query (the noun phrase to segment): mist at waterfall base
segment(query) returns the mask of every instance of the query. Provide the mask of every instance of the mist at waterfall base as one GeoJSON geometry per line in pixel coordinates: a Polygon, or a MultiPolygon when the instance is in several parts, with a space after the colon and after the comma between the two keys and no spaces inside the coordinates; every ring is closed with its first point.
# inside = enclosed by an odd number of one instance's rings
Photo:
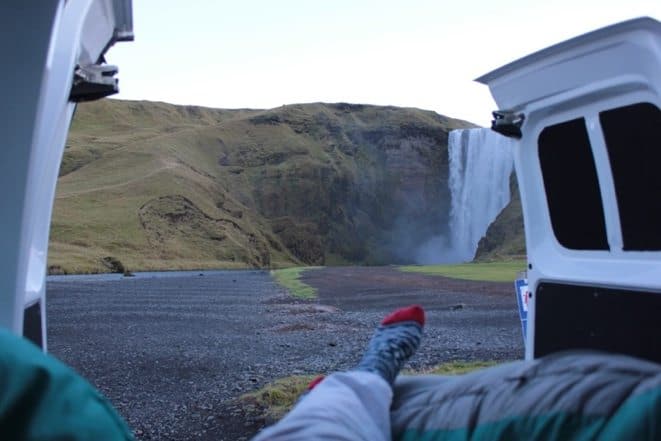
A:
{"type": "Polygon", "coordinates": [[[445,231],[429,238],[417,248],[415,258],[417,264],[459,263],[473,260],[480,240],[486,233],[489,226],[510,200],[510,176],[513,170],[513,141],[488,129],[463,129],[450,132],[448,141],[449,173],[448,184],[451,198],[449,220],[447,227],[438,230],[445,231]]]}

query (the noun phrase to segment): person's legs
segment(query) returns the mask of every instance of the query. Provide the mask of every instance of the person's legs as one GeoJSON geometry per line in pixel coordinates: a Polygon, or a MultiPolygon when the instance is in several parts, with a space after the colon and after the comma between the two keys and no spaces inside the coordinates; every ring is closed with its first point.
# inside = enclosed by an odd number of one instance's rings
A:
{"type": "Polygon", "coordinates": [[[318,440],[322,439],[337,440],[364,440],[377,441],[390,439],[390,422],[389,409],[392,398],[392,388],[384,379],[374,373],[359,371],[332,373],[300,400],[294,408],[277,424],[259,433],[254,440],[318,440]]]}
{"type": "Polygon", "coordinates": [[[397,310],[385,318],[375,332],[359,365],[352,371],[333,374],[319,382],[314,382],[312,390],[298,402],[294,409],[277,424],[260,432],[254,440],[317,440],[322,439],[345,440],[389,440],[391,435],[389,410],[392,399],[392,385],[403,364],[412,356],[419,344],[424,323],[424,311],[418,305],[397,310]]]}

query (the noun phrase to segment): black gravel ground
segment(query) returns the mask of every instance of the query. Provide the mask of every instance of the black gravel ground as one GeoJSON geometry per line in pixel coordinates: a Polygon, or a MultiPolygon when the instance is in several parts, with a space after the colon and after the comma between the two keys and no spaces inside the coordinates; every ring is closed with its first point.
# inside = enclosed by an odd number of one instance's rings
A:
{"type": "Polygon", "coordinates": [[[464,282],[441,278],[405,274],[388,267],[374,268],[329,268],[307,272],[304,280],[319,289],[319,300],[312,302],[295,301],[277,286],[266,271],[225,271],[138,276],[134,278],[51,278],[47,284],[49,351],[82,374],[109,397],[140,439],[179,440],[197,439],[246,440],[264,424],[243,410],[234,399],[277,378],[295,374],[314,374],[350,368],[356,364],[375,326],[386,313],[404,304],[421,303],[429,316],[422,347],[411,364],[418,368],[458,359],[510,360],[523,357],[521,336],[512,284],[464,282]]]}

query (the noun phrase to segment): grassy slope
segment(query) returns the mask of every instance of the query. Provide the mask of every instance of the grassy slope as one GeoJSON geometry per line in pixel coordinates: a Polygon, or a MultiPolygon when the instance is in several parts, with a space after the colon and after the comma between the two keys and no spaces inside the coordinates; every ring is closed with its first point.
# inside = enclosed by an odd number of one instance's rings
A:
{"type": "MultiPolygon", "coordinates": [[[[78,110],[68,142],[58,184],[52,227],[49,264],[61,266],[72,272],[103,271],[97,258],[111,254],[121,259],[131,269],[163,269],[247,266],[240,246],[248,241],[244,232],[226,228],[225,255],[219,257],[213,241],[189,241],[175,235],[156,245],[147,234],[141,223],[140,210],[146,203],[160,197],[180,195],[192,201],[200,210],[215,219],[229,218],[228,214],[217,207],[215,200],[223,194],[222,181],[213,166],[218,158],[190,144],[192,136],[207,126],[240,116],[221,111],[198,109],[192,114],[185,109],[164,104],[124,103],[107,100],[78,110]]],[[[255,230],[250,218],[243,220],[230,219],[243,227],[248,235],[255,230]]],[[[277,256],[285,264],[295,260],[286,255],[277,256]]]]}
{"type": "Polygon", "coordinates": [[[402,266],[398,268],[403,271],[420,273],[428,275],[437,275],[454,278],[468,280],[484,281],[507,282],[513,282],[516,278],[518,272],[525,270],[526,262],[522,260],[515,260],[513,261],[487,262],[485,263],[472,263],[449,265],[402,266]]]}
{"type": "Polygon", "coordinates": [[[333,135],[348,126],[371,131],[375,124],[394,131],[411,124],[449,129],[468,125],[427,111],[363,106],[335,107],[319,104],[287,106],[271,110],[221,110],[153,103],[104,100],[81,105],[78,109],[67,144],[58,183],[51,233],[49,264],[71,272],[105,271],[99,260],[106,255],[118,258],[131,270],[257,267],[280,267],[318,261],[326,253],[330,261],[355,261],[364,256],[343,248],[353,242],[341,240],[347,227],[361,220],[350,220],[343,211],[329,222],[324,211],[317,210],[311,219],[299,218],[321,204],[328,213],[336,206],[337,196],[325,190],[338,183],[327,181],[338,175],[352,186],[352,178],[365,180],[378,169],[373,160],[342,133],[333,135]],[[323,234],[339,236],[335,250],[324,249],[323,234]]]}
{"type": "Polygon", "coordinates": [[[280,269],[271,271],[271,273],[275,279],[280,285],[288,290],[292,296],[302,299],[314,299],[317,295],[317,289],[304,283],[300,279],[301,273],[308,270],[314,269],[319,267],[294,267],[290,268],[280,269]]]}

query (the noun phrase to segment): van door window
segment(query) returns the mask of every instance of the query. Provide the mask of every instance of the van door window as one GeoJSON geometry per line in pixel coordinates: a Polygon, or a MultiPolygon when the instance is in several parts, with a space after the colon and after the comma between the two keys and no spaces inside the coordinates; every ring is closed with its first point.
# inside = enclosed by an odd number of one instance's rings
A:
{"type": "Polygon", "coordinates": [[[559,243],[568,249],[581,250],[609,250],[608,246],[602,202],[595,164],[584,119],[581,118],[546,127],[540,134],[538,140],[539,156],[550,217],[554,233],[559,243]]]}
{"type": "Polygon", "coordinates": [[[623,238],[623,249],[631,251],[661,251],[661,112],[658,107],[650,103],[638,103],[601,112],[599,116],[612,170],[623,238]]]}

